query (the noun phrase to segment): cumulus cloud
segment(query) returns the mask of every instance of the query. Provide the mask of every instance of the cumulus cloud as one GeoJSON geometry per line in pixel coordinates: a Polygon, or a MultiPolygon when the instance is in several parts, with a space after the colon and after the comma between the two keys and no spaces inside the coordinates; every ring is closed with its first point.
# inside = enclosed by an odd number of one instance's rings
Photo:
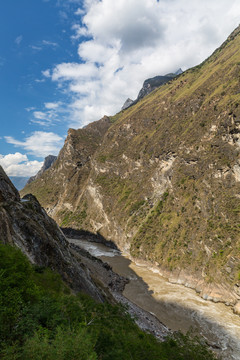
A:
{"type": "Polygon", "coordinates": [[[39,171],[43,164],[43,162],[41,161],[33,160],[35,161],[30,161],[27,156],[26,154],[22,154],[22,153],[17,152],[13,154],[3,155],[0,154],[0,164],[4,169],[8,176],[18,176],[29,177],[34,175],[39,171]]]}
{"type": "Polygon", "coordinates": [[[238,24],[240,12],[239,0],[204,0],[200,1],[184,0],[119,0],[115,2],[111,0],[83,0],[83,6],[74,11],[74,15],[79,19],[72,27],[74,34],[72,38],[79,41],[78,48],[79,62],[69,62],[56,65],[52,70],[44,70],[43,75],[53,81],[71,97],[72,101],[68,106],[70,125],[78,127],[98,119],[105,114],[113,114],[119,110],[127,97],[136,98],[144,80],[149,77],[175,71],[180,67],[186,69],[199,63],[211,54],[225,39],[238,24]]]}
{"type": "Polygon", "coordinates": [[[4,137],[7,143],[13,144],[14,146],[22,148],[29,154],[33,155],[40,158],[45,157],[50,154],[57,155],[59,151],[63,144],[63,138],[56,134],[52,132],[35,131],[34,133],[27,137],[22,141],[17,140],[10,136],[6,136],[4,137]]]}

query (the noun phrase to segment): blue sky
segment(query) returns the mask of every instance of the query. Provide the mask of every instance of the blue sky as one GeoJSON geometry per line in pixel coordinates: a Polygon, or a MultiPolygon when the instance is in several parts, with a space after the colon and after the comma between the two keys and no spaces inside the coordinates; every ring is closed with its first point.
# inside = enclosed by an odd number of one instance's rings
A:
{"type": "MultiPolygon", "coordinates": [[[[24,154],[26,150],[21,145],[17,147],[7,142],[8,137],[24,142],[26,138],[37,132],[52,132],[58,135],[59,139],[55,136],[56,150],[53,142],[49,150],[56,153],[63,142],[68,127],[63,115],[53,114],[51,124],[42,126],[38,121],[42,109],[46,109],[45,104],[61,102],[62,97],[66,102],[68,96],[57,90],[55,84],[48,80],[41,72],[51,67],[58,62],[79,60],[74,42],[69,40],[73,34],[71,27],[75,17],[74,13],[81,3],[62,6],[55,1],[29,0],[10,0],[0,2],[0,104],[1,128],[0,151],[1,155],[14,154],[17,150],[24,154]]],[[[27,150],[29,160],[41,161],[47,153],[39,150],[39,158],[37,148],[27,150]]],[[[39,168],[39,163],[34,166],[39,168]]]]}
{"type": "Polygon", "coordinates": [[[120,0],[116,2],[109,0],[10,0],[0,2],[0,116],[1,122],[0,145],[0,163],[10,176],[30,176],[35,174],[41,166],[44,157],[50,154],[57,154],[63,144],[69,127],[79,128],[92,121],[100,119],[105,114],[109,115],[117,113],[127,97],[135,99],[144,79],[149,77],[175,71],[180,67],[184,69],[198,64],[213,52],[240,22],[240,5],[238,0],[204,0],[200,1],[180,0],[120,0]]]}

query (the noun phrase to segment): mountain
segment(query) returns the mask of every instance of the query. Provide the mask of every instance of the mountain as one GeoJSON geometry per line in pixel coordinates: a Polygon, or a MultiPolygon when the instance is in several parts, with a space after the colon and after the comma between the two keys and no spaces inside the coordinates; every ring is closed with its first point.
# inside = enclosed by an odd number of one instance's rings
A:
{"type": "Polygon", "coordinates": [[[10,176],[10,179],[16,188],[19,190],[23,189],[25,185],[30,183],[35,180],[41,176],[43,172],[50,168],[52,164],[56,161],[57,157],[57,156],[50,155],[45,158],[44,163],[42,167],[35,176],[29,177],[10,176]]]}
{"type": "Polygon", "coordinates": [[[40,266],[46,266],[58,272],[67,283],[76,291],[84,291],[99,301],[104,298],[99,288],[94,284],[87,268],[78,260],[72,255],[67,240],[55,222],[49,217],[33,195],[30,194],[21,199],[17,190],[5,173],[0,165],[0,243],[15,245],[22,250],[31,262],[40,266]]]}
{"type": "Polygon", "coordinates": [[[106,117],[79,130],[70,129],[63,148],[53,166],[38,179],[25,187],[21,194],[32,192],[40,202],[61,226],[87,230],[92,232],[99,233],[107,239],[112,240],[122,249],[128,251],[131,256],[157,268],[159,272],[173,282],[180,283],[197,290],[203,298],[234,305],[240,298],[239,214],[240,209],[240,28],[239,26],[221,46],[202,64],[186,71],[160,87],[127,109],[111,117],[106,117]]]}
{"type": "MultiPolygon", "coordinates": [[[[49,169],[56,160],[57,158],[57,156],[51,155],[47,155],[49,156],[45,157],[44,162],[42,167],[35,176],[30,177],[27,182],[28,184],[35,180],[39,178],[43,173],[44,172],[49,169]]],[[[27,183],[23,184],[26,185],[26,184],[27,183]]]]}
{"type": "Polygon", "coordinates": [[[173,73],[167,74],[163,76],[156,76],[152,78],[150,78],[144,81],[143,86],[138,95],[137,100],[138,101],[146,96],[159,87],[171,80],[178,75],[180,75],[183,71],[180,69],[178,69],[176,73],[173,73]]]}
{"type": "Polygon", "coordinates": [[[131,99],[129,98],[128,98],[123,105],[121,109],[122,110],[126,109],[127,108],[135,102],[131,99]]]}
{"type": "Polygon", "coordinates": [[[159,87],[168,82],[175,77],[183,72],[181,68],[180,68],[174,73],[170,73],[163,76],[159,75],[152,78],[150,78],[144,81],[143,85],[138,95],[136,100],[133,100],[129,98],[126,100],[121,109],[122,110],[124,110],[133,105],[159,87]]]}
{"type": "Polygon", "coordinates": [[[27,177],[11,176],[10,175],[10,179],[16,188],[19,190],[23,189],[24,187],[27,183],[29,178],[27,177]]]}

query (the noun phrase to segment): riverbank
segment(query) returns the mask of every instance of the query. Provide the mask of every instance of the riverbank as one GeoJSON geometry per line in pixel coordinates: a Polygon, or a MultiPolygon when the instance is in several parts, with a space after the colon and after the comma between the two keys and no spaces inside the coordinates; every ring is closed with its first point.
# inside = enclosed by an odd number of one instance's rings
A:
{"type": "Polygon", "coordinates": [[[234,290],[230,289],[232,288],[226,284],[219,284],[207,282],[202,278],[197,278],[191,274],[187,273],[183,270],[180,269],[171,271],[167,269],[162,269],[159,265],[154,265],[153,263],[132,257],[128,251],[122,254],[127,256],[132,262],[138,266],[142,266],[146,267],[151,271],[156,274],[157,274],[166,279],[169,283],[174,284],[181,285],[187,288],[194,290],[202,299],[216,303],[222,303],[229,307],[230,306],[235,315],[240,315],[240,284],[236,284],[234,290]]]}
{"type": "Polygon", "coordinates": [[[112,249],[121,250],[123,255],[125,256],[138,266],[144,266],[154,273],[155,273],[166,279],[170,283],[184,286],[193,290],[204,300],[211,301],[215,303],[219,302],[231,307],[235,315],[240,315],[240,281],[235,284],[234,288],[227,284],[219,284],[211,282],[205,280],[203,274],[199,274],[199,276],[190,274],[181,269],[175,269],[171,271],[167,269],[161,268],[160,264],[155,264],[149,261],[137,258],[131,256],[130,252],[125,249],[119,249],[114,242],[107,240],[99,234],[94,234],[79,230],[68,228],[64,228],[63,231],[66,237],[81,241],[87,239],[89,242],[102,244],[112,249]]]}
{"type": "MultiPolygon", "coordinates": [[[[223,360],[240,360],[240,317],[233,314],[231,308],[220,302],[207,301],[198,295],[195,290],[181,285],[171,283],[163,277],[154,269],[147,266],[148,264],[141,262],[132,262],[126,255],[124,256],[118,251],[105,246],[99,243],[88,242],[87,239],[81,240],[74,239],[70,241],[80,246],[109,265],[114,272],[128,280],[124,286],[124,290],[119,293],[126,299],[148,314],[152,314],[156,318],[169,329],[185,333],[189,331],[193,334],[197,334],[206,339],[206,343],[217,353],[221,354],[223,360]]],[[[153,327],[151,331],[155,331],[153,327]]]]}
{"type": "Polygon", "coordinates": [[[126,308],[126,312],[134,319],[139,328],[154,335],[158,339],[162,341],[173,332],[169,329],[155,317],[132,302],[123,295],[123,291],[126,285],[129,281],[129,279],[114,272],[109,264],[96,257],[91,255],[91,253],[77,245],[76,243],[71,243],[74,239],[70,240],[70,248],[75,258],[77,258],[83,265],[90,269],[92,279],[102,290],[103,294],[108,301],[122,304],[126,308]]]}

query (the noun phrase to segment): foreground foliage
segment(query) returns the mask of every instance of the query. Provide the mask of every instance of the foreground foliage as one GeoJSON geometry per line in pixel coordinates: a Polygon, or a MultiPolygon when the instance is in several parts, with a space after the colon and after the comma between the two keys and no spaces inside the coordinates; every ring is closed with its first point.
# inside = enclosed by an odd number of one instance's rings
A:
{"type": "Polygon", "coordinates": [[[0,358],[6,360],[124,360],[128,359],[135,360],[210,360],[214,358],[208,350],[197,341],[182,335],[175,339],[168,338],[165,343],[160,343],[151,335],[145,333],[138,328],[122,307],[118,306],[113,306],[107,303],[99,304],[84,294],[72,295],[67,287],[63,283],[58,275],[47,269],[31,265],[23,254],[18,250],[12,247],[0,244],[0,358]]]}

